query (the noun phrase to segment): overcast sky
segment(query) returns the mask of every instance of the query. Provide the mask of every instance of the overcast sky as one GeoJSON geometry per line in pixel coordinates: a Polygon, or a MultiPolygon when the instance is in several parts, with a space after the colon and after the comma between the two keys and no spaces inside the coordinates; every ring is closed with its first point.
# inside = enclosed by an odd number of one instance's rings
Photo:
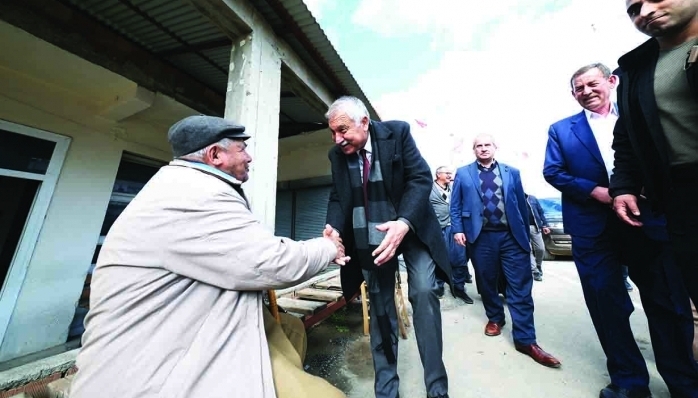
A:
{"type": "Polygon", "coordinates": [[[582,110],[570,94],[569,77],[578,68],[591,62],[603,62],[613,69],[619,56],[647,39],[636,31],[626,15],[623,0],[503,0],[488,2],[436,0],[306,0],[307,5],[383,120],[400,119],[410,122],[420,150],[433,169],[445,162],[457,167],[473,161],[472,140],[477,133],[492,133],[497,139],[499,159],[521,169],[525,187],[532,194],[543,197],[558,193],[543,180],[541,173],[548,129],[551,123],[582,110]],[[428,125],[423,129],[415,123],[415,118],[428,125]],[[469,4],[482,4],[475,9],[469,4]]]}

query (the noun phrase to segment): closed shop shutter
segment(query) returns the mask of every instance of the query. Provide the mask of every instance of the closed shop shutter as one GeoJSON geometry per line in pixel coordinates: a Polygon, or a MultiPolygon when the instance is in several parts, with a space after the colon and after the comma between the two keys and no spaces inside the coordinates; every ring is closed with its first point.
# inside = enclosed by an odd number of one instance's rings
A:
{"type": "Polygon", "coordinates": [[[313,238],[320,237],[324,228],[326,221],[327,206],[330,190],[329,186],[315,188],[296,190],[296,198],[295,235],[294,240],[305,240],[313,238]]]}
{"type": "Polygon", "coordinates": [[[277,191],[275,215],[275,235],[283,237],[292,238],[293,203],[292,198],[292,191],[277,191]]]}

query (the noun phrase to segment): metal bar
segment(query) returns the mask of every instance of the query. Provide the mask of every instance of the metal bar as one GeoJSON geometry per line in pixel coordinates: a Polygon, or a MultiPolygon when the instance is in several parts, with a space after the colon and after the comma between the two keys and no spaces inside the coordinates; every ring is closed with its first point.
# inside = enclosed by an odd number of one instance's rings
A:
{"type": "Polygon", "coordinates": [[[214,49],[233,45],[229,37],[226,37],[221,38],[189,45],[190,46],[183,46],[161,51],[157,52],[156,55],[166,57],[191,53],[193,49],[199,51],[214,49]]]}

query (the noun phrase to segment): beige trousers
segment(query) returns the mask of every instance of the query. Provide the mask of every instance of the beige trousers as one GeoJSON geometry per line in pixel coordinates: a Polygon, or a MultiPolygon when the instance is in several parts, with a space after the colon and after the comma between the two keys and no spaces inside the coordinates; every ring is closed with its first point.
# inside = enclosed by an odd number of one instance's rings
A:
{"type": "Polygon", "coordinates": [[[698,360],[698,311],[696,310],[696,306],[691,301],[691,308],[693,308],[693,358],[695,358],[697,362],[698,360]]]}
{"type": "Polygon", "coordinates": [[[345,394],[322,378],[307,373],[303,368],[303,361],[306,355],[307,343],[305,329],[301,320],[291,315],[280,313],[281,322],[277,323],[266,306],[264,312],[264,318],[266,334],[269,346],[274,382],[277,398],[313,398],[317,397],[328,398],[346,398],[345,394]]]}

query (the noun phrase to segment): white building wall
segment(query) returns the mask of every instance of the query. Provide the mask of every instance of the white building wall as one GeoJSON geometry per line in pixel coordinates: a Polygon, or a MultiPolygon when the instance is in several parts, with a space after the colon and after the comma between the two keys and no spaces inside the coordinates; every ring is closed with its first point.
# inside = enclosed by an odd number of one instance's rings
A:
{"type": "Polygon", "coordinates": [[[143,92],[132,82],[54,47],[4,23],[0,23],[0,45],[5,49],[0,56],[0,119],[69,137],[71,142],[34,250],[23,276],[18,296],[0,298],[0,308],[12,311],[8,324],[0,324],[0,362],[65,343],[72,318],[93,256],[121,157],[124,151],[164,161],[170,160],[171,155],[166,136],[168,127],[177,120],[196,112],[168,98],[143,92]],[[146,109],[119,122],[109,119],[113,115],[125,116],[123,112],[115,108],[124,103],[124,98],[141,98],[147,99],[144,103],[135,107],[132,100],[124,109],[135,111],[146,109]],[[36,63],[37,59],[52,60],[48,63],[36,63]]]}
{"type": "Polygon", "coordinates": [[[277,177],[279,182],[288,181],[299,180],[316,177],[331,175],[331,166],[328,157],[328,152],[333,145],[331,138],[331,134],[329,130],[321,130],[315,132],[284,138],[279,141],[279,164],[277,177]]]}
{"type": "Polygon", "coordinates": [[[84,126],[37,108],[17,102],[3,95],[0,99],[0,119],[37,128],[73,138],[70,146],[30,263],[0,348],[0,361],[45,349],[65,342],[78,299],[95,249],[119,164],[123,151],[167,161],[171,158],[166,139],[166,129],[132,124],[127,137],[117,139],[113,133],[84,126]]]}

